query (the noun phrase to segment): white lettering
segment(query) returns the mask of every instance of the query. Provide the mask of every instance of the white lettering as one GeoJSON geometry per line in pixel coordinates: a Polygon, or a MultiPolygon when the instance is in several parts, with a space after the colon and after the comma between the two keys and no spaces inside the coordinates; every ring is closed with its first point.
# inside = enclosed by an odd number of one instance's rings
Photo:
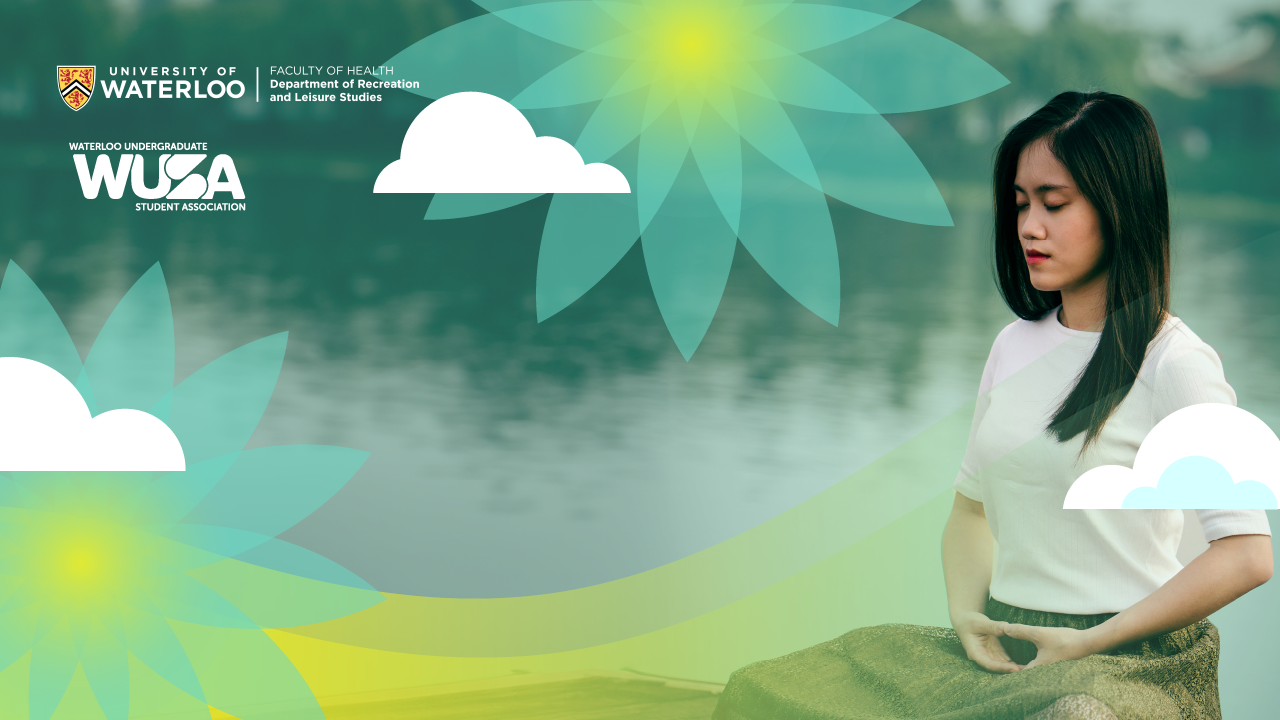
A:
{"type": "Polygon", "coordinates": [[[214,193],[221,191],[230,191],[233,198],[239,200],[245,197],[233,160],[228,155],[220,154],[213,159],[208,176],[208,189],[201,199],[213,199],[214,193]]]}
{"type": "Polygon", "coordinates": [[[171,188],[171,181],[164,171],[165,164],[170,155],[164,154],[160,156],[158,170],[159,177],[155,188],[148,188],[145,184],[145,160],[141,155],[137,156],[132,166],[131,181],[131,187],[134,194],[140,198],[147,200],[163,198],[168,194],[171,188]]]}
{"type": "Polygon", "coordinates": [[[73,158],[84,197],[88,199],[96,199],[104,179],[106,184],[109,196],[113,199],[121,198],[129,175],[130,167],[134,159],[134,154],[122,154],[118,166],[113,173],[109,157],[104,154],[98,155],[92,174],[88,168],[85,154],[75,154],[73,158]]]}

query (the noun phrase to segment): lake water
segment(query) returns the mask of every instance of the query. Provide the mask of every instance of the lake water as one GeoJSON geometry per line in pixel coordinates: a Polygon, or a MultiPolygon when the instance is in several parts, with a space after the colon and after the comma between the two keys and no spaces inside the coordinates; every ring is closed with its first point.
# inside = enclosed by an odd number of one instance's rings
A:
{"type": "MultiPolygon", "coordinates": [[[[8,147],[0,197],[0,246],[34,278],[67,322],[83,353],[123,291],[151,264],[159,260],[169,283],[177,328],[178,379],[237,345],[286,329],[291,337],[280,384],[251,445],[321,442],[370,450],[370,461],[332,501],[283,536],[340,562],[386,592],[481,598],[545,593],[617,579],[686,556],[755,526],[839,481],[972,399],[995,333],[1013,318],[996,293],[989,266],[989,210],[982,181],[940,182],[956,223],[953,228],[916,227],[832,203],[840,250],[843,300],[838,328],[812,315],[780,289],[740,247],[716,320],[691,361],[682,359],[656,310],[638,245],[598,286],[558,316],[536,323],[533,301],[537,248],[546,197],[483,218],[423,222],[426,196],[373,196],[369,189],[382,157],[290,157],[265,151],[236,155],[252,203],[244,214],[138,213],[127,202],[81,202],[66,154],[8,147]]],[[[1245,198],[1242,212],[1224,212],[1221,199],[1191,195],[1176,207],[1175,313],[1221,352],[1242,406],[1279,427],[1280,294],[1273,281],[1280,259],[1280,239],[1259,239],[1275,228],[1276,205],[1245,198]]]]}

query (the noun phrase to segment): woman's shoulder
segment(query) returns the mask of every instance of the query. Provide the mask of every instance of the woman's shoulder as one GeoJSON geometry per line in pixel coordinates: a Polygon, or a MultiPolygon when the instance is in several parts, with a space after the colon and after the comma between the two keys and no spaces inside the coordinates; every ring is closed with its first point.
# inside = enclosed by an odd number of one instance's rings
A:
{"type": "Polygon", "coordinates": [[[1201,338],[1184,322],[1176,316],[1169,315],[1149,345],[1144,368],[1150,367],[1150,373],[1169,375],[1170,371],[1177,370],[1179,374],[1193,373],[1200,374],[1207,373],[1218,376],[1222,375],[1222,359],[1220,354],[1210,345],[1201,338]]]}
{"type": "Polygon", "coordinates": [[[1202,339],[1177,317],[1169,316],[1150,345],[1140,373],[1145,379],[1140,385],[1148,388],[1152,394],[1152,422],[1158,422],[1176,409],[1199,403],[1212,402],[1236,405],[1236,393],[1226,378],[1221,357],[1214,348],[1202,339]]]}
{"type": "Polygon", "coordinates": [[[1055,328],[1055,309],[1035,319],[1026,319],[1018,317],[1006,325],[997,335],[993,345],[998,346],[1003,343],[1022,341],[1031,338],[1050,335],[1055,328]]]}
{"type": "Polygon", "coordinates": [[[1179,355],[1189,351],[1208,350],[1216,355],[1216,351],[1187,325],[1183,320],[1168,313],[1165,320],[1148,347],[1149,356],[1165,358],[1179,355]]]}
{"type": "Polygon", "coordinates": [[[1056,327],[1060,327],[1054,318],[1054,312],[1050,311],[1040,318],[1030,320],[1018,318],[1007,324],[997,335],[992,345],[979,391],[984,392],[1045,354],[1067,339],[1056,327]]]}
{"type": "Polygon", "coordinates": [[[1057,307],[1034,319],[1016,318],[1005,326],[997,335],[992,346],[993,355],[1009,354],[1037,356],[1068,339],[1083,336],[1096,336],[1096,333],[1083,333],[1064,328],[1056,319],[1057,307]]]}

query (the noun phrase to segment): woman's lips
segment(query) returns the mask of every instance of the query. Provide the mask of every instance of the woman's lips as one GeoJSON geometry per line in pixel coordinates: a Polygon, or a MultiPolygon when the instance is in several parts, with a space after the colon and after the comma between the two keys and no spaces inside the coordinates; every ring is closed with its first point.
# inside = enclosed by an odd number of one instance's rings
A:
{"type": "Polygon", "coordinates": [[[1026,260],[1029,265],[1037,264],[1048,259],[1049,255],[1033,250],[1028,250],[1026,253],[1026,260]]]}

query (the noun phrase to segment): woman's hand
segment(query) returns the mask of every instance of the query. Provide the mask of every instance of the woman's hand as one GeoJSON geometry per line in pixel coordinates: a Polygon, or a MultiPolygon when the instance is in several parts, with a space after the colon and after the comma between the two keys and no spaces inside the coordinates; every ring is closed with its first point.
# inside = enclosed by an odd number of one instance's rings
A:
{"type": "Polygon", "coordinates": [[[968,658],[985,669],[994,672],[1014,672],[1022,668],[1010,660],[999,640],[999,625],[984,614],[991,577],[993,540],[982,503],[956,492],[953,508],[943,533],[943,564],[951,620],[968,658]]]}
{"type": "Polygon", "coordinates": [[[969,659],[991,672],[1015,672],[1023,668],[1012,661],[999,641],[999,636],[1004,634],[1002,627],[1008,624],[991,620],[984,614],[972,611],[963,613],[952,621],[962,645],[969,659]]]}
{"type": "Polygon", "coordinates": [[[1001,622],[997,631],[1010,637],[1031,642],[1036,646],[1038,651],[1036,657],[1024,667],[1029,668],[1059,661],[1079,659],[1098,652],[1088,632],[1070,628],[1033,626],[1001,622]]]}

